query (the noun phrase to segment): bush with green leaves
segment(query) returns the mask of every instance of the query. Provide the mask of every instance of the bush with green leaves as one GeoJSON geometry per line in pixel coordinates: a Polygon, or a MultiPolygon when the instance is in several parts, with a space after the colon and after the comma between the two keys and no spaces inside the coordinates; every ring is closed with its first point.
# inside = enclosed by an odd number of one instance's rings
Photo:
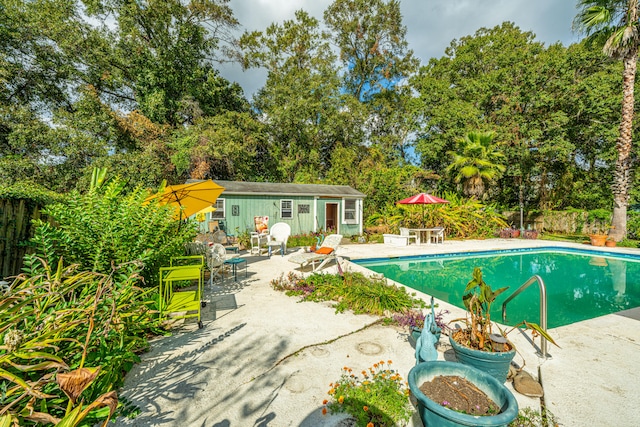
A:
{"type": "Polygon", "coordinates": [[[367,370],[361,370],[362,378],[349,367],[344,367],[340,379],[335,383],[330,384],[330,389],[328,393],[331,397],[331,401],[327,400],[323,402],[327,407],[322,409],[323,414],[327,414],[327,409],[333,412],[347,412],[356,420],[356,426],[363,427],[373,426],[390,427],[406,424],[411,416],[413,409],[409,401],[409,391],[398,372],[391,368],[392,360],[386,362],[382,361],[374,364],[367,370]]]}
{"type": "Polygon", "coordinates": [[[504,217],[495,205],[482,203],[474,198],[463,198],[453,193],[445,193],[444,198],[450,202],[446,204],[427,206],[422,214],[422,209],[413,205],[401,205],[407,210],[408,218],[405,224],[413,227],[424,224],[430,226],[441,226],[445,228],[445,234],[450,238],[485,238],[494,236],[495,231],[508,227],[504,217]]]}
{"type": "Polygon", "coordinates": [[[303,301],[338,301],[335,305],[336,312],[351,310],[356,314],[369,314],[381,316],[385,316],[391,313],[400,313],[412,308],[425,307],[425,302],[408,293],[404,287],[389,285],[385,279],[371,278],[357,272],[346,272],[342,275],[314,273],[306,278],[291,271],[288,275],[282,275],[271,282],[272,287],[291,296],[301,296],[303,301]]]}
{"type": "Polygon", "coordinates": [[[53,424],[63,426],[92,425],[101,420],[108,420],[117,408],[118,400],[115,390],[123,383],[124,375],[139,359],[137,355],[148,348],[147,336],[156,330],[157,319],[152,308],[151,290],[139,289],[141,263],[130,263],[113,268],[109,275],[79,270],[77,265],[64,265],[62,259],[52,269],[45,261],[28,255],[25,260],[25,273],[17,277],[0,298],[0,389],[2,393],[0,411],[4,416],[0,422],[15,422],[19,425],[53,424]]]}
{"type": "Polygon", "coordinates": [[[44,211],[52,221],[46,223],[38,220],[36,230],[31,242],[37,255],[53,265],[61,256],[69,263],[78,264],[81,269],[102,273],[110,274],[113,265],[134,261],[140,261],[145,265],[141,273],[147,285],[154,285],[157,281],[156,275],[160,266],[169,264],[170,257],[184,254],[184,243],[193,240],[196,235],[196,224],[176,221],[174,217],[174,208],[167,205],[160,205],[154,200],[147,202],[148,192],[140,187],[128,193],[124,193],[124,183],[116,178],[103,183],[94,184],[85,195],[75,191],[69,193],[64,202],[47,205],[44,211]]]}

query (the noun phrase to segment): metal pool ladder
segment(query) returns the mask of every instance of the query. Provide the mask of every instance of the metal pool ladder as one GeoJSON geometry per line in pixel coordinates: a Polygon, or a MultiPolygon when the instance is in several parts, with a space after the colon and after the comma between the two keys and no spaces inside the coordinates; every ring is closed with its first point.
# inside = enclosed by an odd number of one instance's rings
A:
{"type": "MultiPolygon", "coordinates": [[[[502,307],[502,319],[504,323],[506,320],[506,309],[507,303],[513,299],[532,284],[536,282],[538,283],[540,292],[540,326],[546,333],[547,329],[547,305],[546,288],[543,280],[539,275],[535,275],[530,278],[503,302],[502,307]]],[[[547,352],[547,339],[541,335],[541,355],[546,358],[550,357],[547,352]]]]}

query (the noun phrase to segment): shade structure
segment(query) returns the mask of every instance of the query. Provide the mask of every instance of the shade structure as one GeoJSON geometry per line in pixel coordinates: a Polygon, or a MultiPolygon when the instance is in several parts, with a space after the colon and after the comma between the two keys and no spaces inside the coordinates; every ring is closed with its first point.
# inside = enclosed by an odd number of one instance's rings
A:
{"type": "Polygon", "coordinates": [[[449,201],[440,198],[427,193],[420,193],[415,195],[397,202],[397,203],[402,204],[438,204],[449,203],[449,201]]]}
{"type": "Polygon", "coordinates": [[[217,210],[216,209],[216,208],[212,206],[209,206],[205,208],[200,210],[201,211],[196,212],[196,216],[198,214],[202,214],[211,213],[217,210]]]}
{"type": "Polygon", "coordinates": [[[212,206],[220,195],[224,191],[224,187],[217,184],[210,180],[203,180],[190,183],[170,186],[165,187],[163,191],[148,198],[147,200],[156,199],[162,204],[169,204],[176,206],[176,218],[182,219],[195,214],[204,209],[212,206]]]}
{"type": "Polygon", "coordinates": [[[423,205],[422,211],[423,219],[423,226],[424,224],[424,205],[431,204],[442,204],[449,203],[449,201],[440,198],[427,193],[420,193],[415,195],[397,202],[399,204],[411,204],[415,205],[418,204],[423,205]]]}

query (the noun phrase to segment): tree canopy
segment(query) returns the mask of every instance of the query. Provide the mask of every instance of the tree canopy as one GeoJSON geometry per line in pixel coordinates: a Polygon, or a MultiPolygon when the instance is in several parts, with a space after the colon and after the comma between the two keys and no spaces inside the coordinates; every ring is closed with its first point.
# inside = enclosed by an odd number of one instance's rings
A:
{"type": "Polygon", "coordinates": [[[0,8],[0,176],[5,183],[33,182],[60,193],[85,187],[94,167],[108,167],[131,186],[155,187],[164,180],[174,184],[190,178],[284,182],[348,184],[366,193],[365,216],[392,210],[395,201],[422,190],[474,195],[507,209],[522,205],[527,209],[604,208],[635,202],[633,122],[620,120],[620,102],[628,96],[630,72],[625,62],[616,59],[633,47],[622,15],[613,13],[610,26],[596,27],[597,7],[621,7],[629,2],[583,1],[579,20],[594,34],[617,28],[607,39],[610,56],[589,42],[600,40],[595,36],[571,46],[545,45],[509,21],[451,42],[444,55],[421,65],[408,45],[398,0],[336,0],[323,12],[322,21],[299,9],[291,19],[236,36],[240,25],[226,0],[148,0],[134,3],[120,0],[54,0],[46,2],[6,0],[0,8]],[[221,77],[218,66],[224,61],[240,61],[244,68],[263,68],[268,74],[263,87],[249,101],[238,84],[221,77]],[[483,153],[458,143],[469,135],[493,134],[491,146],[483,153]],[[476,165],[483,187],[468,185],[470,160],[485,156],[487,169],[476,165]],[[628,86],[624,93],[620,89],[621,74],[628,86]]]}

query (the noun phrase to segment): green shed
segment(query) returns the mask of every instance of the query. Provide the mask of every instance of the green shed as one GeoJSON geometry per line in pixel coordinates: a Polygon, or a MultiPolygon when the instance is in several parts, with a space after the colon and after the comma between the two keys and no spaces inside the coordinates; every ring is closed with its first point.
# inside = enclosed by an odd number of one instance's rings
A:
{"type": "Polygon", "coordinates": [[[256,217],[266,219],[269,227],[278,222],[285,222],[290,225],[292,234],[300,234],[320,231],[333,232],[347,236],[363,234],[363,213],[362,213],[364,194],[348,186],[340,185],[276,183],[254,182],[214,181],[225,189],[214,205],[215,211],[207,215],[209,221],[217,221],[219,226],[230,234],[247,230],[254,231],[256,227],[256,217]]]}

